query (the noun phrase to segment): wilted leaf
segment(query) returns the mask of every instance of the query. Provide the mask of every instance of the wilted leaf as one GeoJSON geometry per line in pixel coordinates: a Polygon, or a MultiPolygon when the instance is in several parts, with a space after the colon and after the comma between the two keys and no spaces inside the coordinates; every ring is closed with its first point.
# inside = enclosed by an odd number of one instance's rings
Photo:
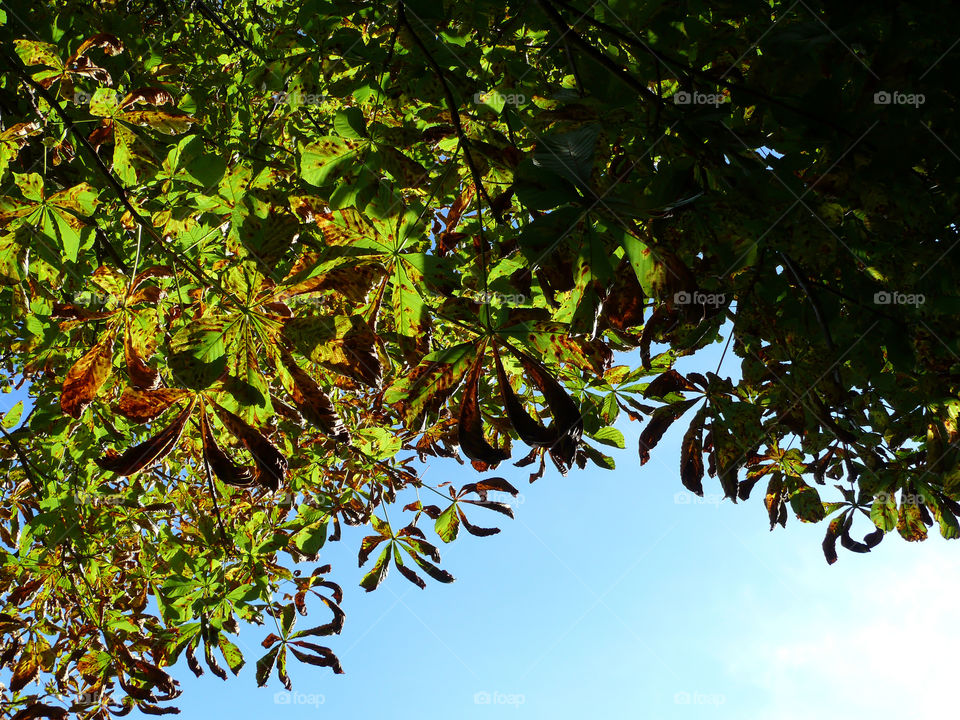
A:
{"type": "Polygon", "coordinates": [[[346,443],[350,443],[350,435],[336,411],[330,398],[321,390],[317,384],[293,359],[287,351],[281,349],[281,357],[290,377],[290,385],[287,389],[293,399],[294,403],[303,416],[331,438],[346,443]]]}
{"type": "Polygon", "coordinates": [[[483,368],[483,357],[481,348],[465,381],[464,390],[459,413],[458,428],[458,436],[460,445],[467,457],[494,467],[504,460],[509,458],[509,453],[491,446],[484,437],[479,395],[479,378],[483,368]]]}
{"type": "Polygon", "coordinates": [[[61,407],[63,412],[74,417],[79,417],[83,411],[96,397],[100,389],[110,375],[112,364],[112,350],[113,336],[109,333],[89,351],[76,362],[67,374],[63,386],[61,398],[61,407]]]}
{"type": "Polygon", "coordinates": [[[185,424],[195,404],[191,402],[173,421],[169,426],[150,439],[136,446],[129,449],[121,455],[104,457],[96,460],[97,464],[103,469],[124,476],[131,475],[141,470],[148,465],[166,456],[176,445],[182,433],[185,424]]]}
{"type": "Polygon", "coordinates": [[[218,417],[229,432],[239,439],[252,456],[255,464],[254,481],[271,491],[276,491],[285,478],[287,467],[287,460],[267,438],[240,418],[217,403],[211,403],[218,417]]]}
{"type": "Polygon", "coordinates": [[[655,410],[647,425],[641,433],[639,440],[639,450],[641,466],[650,460],[650,451],[657,445],[668,428],[687,410],[700,400],[700,398],[694,398],[689,400],[681,401],[660,407],[655,410]]]}

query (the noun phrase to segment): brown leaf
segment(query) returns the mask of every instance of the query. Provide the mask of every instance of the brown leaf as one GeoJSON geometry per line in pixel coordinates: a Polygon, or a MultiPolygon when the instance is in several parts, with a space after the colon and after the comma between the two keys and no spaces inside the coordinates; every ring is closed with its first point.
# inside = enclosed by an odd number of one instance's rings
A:
{"type": "Polygon", "coordinates": [[[220,481],[232,486],[243,487],[254,484],[254,469],[234,463],[218,445],[213,435],[204,412],[201,416],[201,428],[204,459],[210,469],[220,481]]]}
{"type": "Polygon", "coordinates": [[[12,675],[9,682],[9,690],[15,693],[21,690],[38,676],[40,668],[39,662],[41,658],[37,655],[31,654],[24,654],[14,667],[12,675]]]}
{"type": "Polygon", "coordinates": [[[65,414],[78,418],[83,411],[95,398],[110,374],[112,366],[112,352],[113,334],[108,334],[72,366],[64,381],[61,398],[61,407],[65,414]]]}
{"type": "Polygon", "coordinates": [[[364,304],[372,287],[386,272],[384,267],[378,263],[368,263],[337,268],[298,281],[297,276],[309,271],[310,265],[319,262],[317,255],[308,255],[300,258],[287,277],[295,282],[283,287],[277,298],[282,300],[311,292],[336,291],[357,305],[364,304]]]}
{"type": "Polygon", "coordinates": [[[336,411],[331,400],[317,384],[294,360],[288,351],[281,349],[281,358],[292,379],[292,387],[287,388],[297,407],[306,419],[315,425],[331,438],[348,444],[352,438],[336,411]]]}
{"type": "Polygon", "coordinates": [[[483,436],[483,423],[479,400],[479,378],[483,368],[483,355],[481,346],[466,379],[459,413],[458,432],[459,443],[465,455],[472,460],[479,461],[492,467],[509,458],[509,453],[491,446],[483,436]]]}
{"type": "Polygon", "coordinates": [[[254,476],[255,481],[264,487],[272,491],[277,490],[285,478],[287,467],[287,460],[271,442],[257,430],[249,425],[239,417],[217,403],[213,402],[213,407],[217,415],[228,431],[240,440],[253,457],[256,469],[254,476]]]}
{"type": "MultiPolygon", "coordinates": [[[[89,49],[96,47],[101,49],[108,55],[114,56],[123,52],[124,48],[119,38],[109,33],[97,33],[84,41],[79,47],[70,60],[74,60],[78,57],[85,54],[89,49]]],[[[66,64],[69,65],[70,61],[66,64]]]]}
{"type": "Polygon", "coordinates": [[[195,652],[196,647],[189,642],[186,647],[186,651],[185,653],[188,666],[191,671],[196,677],[200,677],[205,673],[201,665],[196,659],[195,652]]]}
{"type": "Polygon", "coordinates": [[[556,432],[549,430],[536,419],[529,415],[514,391],[504,370],[497,345],[494,343],[493,350],[498,382],[508,419],[522,441],[533,447],[552,447],[559,439],[556,432]]]}
{"type": "Polygon", "coordinates": [[[468,487],[476,491],[482,499],[486,500],[486,492],[491,491],[504,492],[516,497],[519,491],[511,484],[503,478],[499,477],[491,477],[469,485],[465,486],[461,490],[462,494],[466,492],[468,487]]]}
{"type": "Polygon", "coordinates": [[[578,445],[581,441],[583,430],[583,420],[579,407],[555,377],[541,363],[525,353],[508,345],[504,346],[519,360],[527,375],[542,394],[554,420],[549,430],[557,437],[549,449],[551,457],[563,473],[572,466],[578,445]]]}
{"type": "Polygon", "coordinates": [[[378,339],[371,326],[360,316],[345,317],[315,317],[293,318],[285,322],[283,329],[284,336],[291,340],[301,353],[315,362],[338,373],[355,379],[377,389],[381,381],[382,367],[377,350],[378,339]]]}
{"type": "Polygon", "coordinates": [[[190,394],[187,390],[171,388],[160,388],[152,390],[144,390],[128,387],[123,392],[115,408],[118,412],[128,419],[137,422],[145,422],[159,415],[172,405],[190,394]]]}
{"type": "Polygon", "coordinates": [[[174,104],[174,100],[171,94],[167,90],[160,88],[144,87],[132,91],[120,102],[119,109],[123,110],[134,104],[148,104],[157,106],[167,104],[174,104]]]}
{"type": "Polygon", "coordinates": [[[416,585],[421,589],[426,589],[426,582],[410,568],[402,563],[398,558],[395,558],[395,566],[402,576],[412,583],[416,585]]]}
{"type": "Polygon", "coordinates": [[[641,466],[650,460],[650,452],[659,442],[666,430],[688,409],[701,398],[694,398],[660,407],[655,410],[648,423],[641,433],[639,440],[639,451],[641,466]]]}
{"type": "Polygon", "coordinates": [[[495,527],[489,528],[477,526],[470,523],[460,507],[457,507],[457,511],[460,520],[467,531],[471,534],[478,537],[485,537],[500,533],[500,528],[495,527]]]}
{"type": "Polygon", "coordinates": [[[702,411],[695,416],[683,438],[681,446],[681,480],[684,487],[699,496],[703,496],[702,480],[704,475],[702,432],[703,428],[704,416],[702,411]]]}
{"type": "Polygon", "coordinates": [[[839,536],[843,531],[843,527],[847,517],[848,516],[844,513],[829,523],[822,546],[823,551],[828,564],[833,564],[839,559],[836,550],[836,543],[839,536]]]}
{"type": "Polygon", "coordinates": [[[129,449],[121,455],[117,455],[96,459],[96,463],[103,469],[124,476],[129,476],[141,470],[148,465],[166,456],[176,445],[181,435],[186,422],[194,406],[192,401],[174,420],[169,426],[150,439],[129,449]]]}
{"type": "Polygon", "coordinates": [[[158,387],[160,382],[160,372],[148,365],[146,361],[138,352],[135,346],[133,335],[128,324],[127,328],[124,334],[124,352],[129,378],[133,387],[145,390],[152,390],[158,387]]]}
{"type": "Polygon", "coordinates": [[[93,146],[94,150],[99,150],[100,146],[109,140],[113,135],[113,130],[114,124],[112,120],[108,118],[102,118],[100,123],[90,134],[87,141],[93,146]]]}
{"type": "Polygon", "coordinates": [[[312,665],[326,667],[331,667],[336,674],[342,674],[344,672],[338,659],[330,648],[305,641],[296,640],[290,644],[311,650],[317,656],[311,656],[297,650],[293,647],[290,647],[291,652],[300,660],[312,665]]]}
{"type": "Polygon", "coordinates": [[[670,369],[656,377],[643,392],[643,398],[662,398],[671,393],[683,390],[696,390],[696,387],[691,384],[688,380],[674,369],[670,369]]]}
{"type": "Polygon", "coordinates": [[[12,716],[11,720],[32,720],[36,718],[46,718],[49,720],[64,720],[68,715],[68,709],[37,702],[32,702],[12,716]]]}
{"type": "Polygon", "coordinates": [[[774,473],[768,482],[764,502],[767,509],[770,522],[770,529],[772,530],[779,520],[779,516],[783,502],[783,488],[782,475],[779,473],[774,473]]]}

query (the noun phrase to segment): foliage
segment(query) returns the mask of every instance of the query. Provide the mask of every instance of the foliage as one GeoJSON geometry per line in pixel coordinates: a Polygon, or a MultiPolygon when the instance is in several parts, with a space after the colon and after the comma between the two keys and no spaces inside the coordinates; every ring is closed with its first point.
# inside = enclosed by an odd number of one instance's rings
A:
{"type": "Polygon", "coordinates": [[[5,2],[0,99],[0,293],[5,387],[27,380],[35,409],[4,416],[0,518],[0,664],[13,673],[6,705],[16,718],[172,713],[178,684],[164,669],[184,656],[193,672],[236,673],[246,660],[232,641],[240,622],[275,625],[255,666],[260,685],[275,673],[286,684],[288,658],[341,671],[333,650],[314,641],[342,627],[341,592],[324,564],[305,574],[291,566],[314,561],[345,524],[370,526],[359,552],[365,590],[376,589],[392,564],[411,583],[452,582],[427,531],[450,543],[462,528],[486,536],[483,510],[512,514],[488,492],[518,492],[503,479],[486,476],[523,446],[534,473],[615,464],[597,445],[622,446],[620,414],[643,423],[639,452],[644,464],[671,424],[685,422],[679,473],[686,489],[744,501],[762,479],[771,528],[793,516],[827,525],[824,553],[833,563],[837,544],[864,553],[892,531],[920,541],[935,521],[944,537],[957,537],[960,494],[956,226],[958,154],[955,90],[960,54],[940,28],[957,26],[958,6],[881,3],[717,3],[611,0],[605,3],[306,0],[302,2],[70,2],[5,2]],[[481,476],[461,487],[431,488],[415,472],[414,455],[468,459],[481,476]],[[675,359],[727,340],[743,379],[676,371],[675,359]],[[294,631],[296,616],[332,613],[326,624],[294,631]],[[392,506],[404,488],[441,498],[392,506]]]}

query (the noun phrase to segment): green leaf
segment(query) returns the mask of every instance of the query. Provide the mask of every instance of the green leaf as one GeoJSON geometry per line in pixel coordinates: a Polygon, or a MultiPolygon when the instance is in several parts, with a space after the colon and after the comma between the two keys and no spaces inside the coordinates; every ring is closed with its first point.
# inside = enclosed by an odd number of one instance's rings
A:
{"type": "Polygon", "coordinates": [[[350,107],[336,113],[333,123],[335,130],[341,137],[351,139],[358,139],[367,137],[365,119],[361,110],[355,107],[350,107]]]}
{"type": "Polygon", "coordinates": [[[226,662],[234,675],[238,675],[245,662],[242,654],[238,647],[230,641],[221,633],[218,638],[218,644],[226,662]]]}
{"type": "Polygon", "coordinates": [[[5,429],[10,429],[16,426],[22,415],[24,406],[23,405],[23,401],[18,401],[13,407],[4,414],[2,419],[0,422],[5,429]]]}
{"type": "Polygon", "coordinates": [[[589,436],[600,443],[621,449],[625,449],[625,440],[621,431],[613,427],[603,427],[595,433],[589,436]]]}
{"type": "Polygon", "coordinates": [[[344,172],[356,161],[356,154],[361,144],[356,140],[340,138],[335,136],[320,137],[316,142],[300,147],[300,175],[307,182],[316,186],[322,186],[328,184],[338,172],[344,172]]]}
{"type": "Polygon", "coordinates": [[[389,555],[392,543],[388,543],[383,549],[373,567],[361,580],[360,586],[369,592],[377,588],[385,578],[389,569],[389,555]]]}
{"type": "Polygon", "coordinates": [[[870,517],[876,526],[886,532],[892,531],[897,527],[898,517],[897,502],[895,494],[890,492],[881,492],[874,500],[870,512],[870,517]]]}
{"type": "Polygon", "coordinates": [[[460,522],[457,511],[457,503],[453,503],[437,517],[435,524],[435,530],[439,537],[446,543],[452,542],[458,535],[460,522]]]}

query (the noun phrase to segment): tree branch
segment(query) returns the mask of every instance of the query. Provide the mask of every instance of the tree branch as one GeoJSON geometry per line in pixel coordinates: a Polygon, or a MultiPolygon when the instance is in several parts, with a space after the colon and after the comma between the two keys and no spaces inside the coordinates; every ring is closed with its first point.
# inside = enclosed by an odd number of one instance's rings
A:
{"type": "Polygon", "coordinates": [[[493,204],[484,186],[478,169],[472,154],[470,142],[463,128],[456,100],[441,68],[412,26],[406,16],[404,2],[400,1],[398,12],[399,22],[410,31],[413,41],[424,55],[428,63],[440,82],[443,90],[444,94],[460,144],[464,149],[464,154],[478,193],[490,208],[497,222],[501,224],[504,220],[493,204]]]}

